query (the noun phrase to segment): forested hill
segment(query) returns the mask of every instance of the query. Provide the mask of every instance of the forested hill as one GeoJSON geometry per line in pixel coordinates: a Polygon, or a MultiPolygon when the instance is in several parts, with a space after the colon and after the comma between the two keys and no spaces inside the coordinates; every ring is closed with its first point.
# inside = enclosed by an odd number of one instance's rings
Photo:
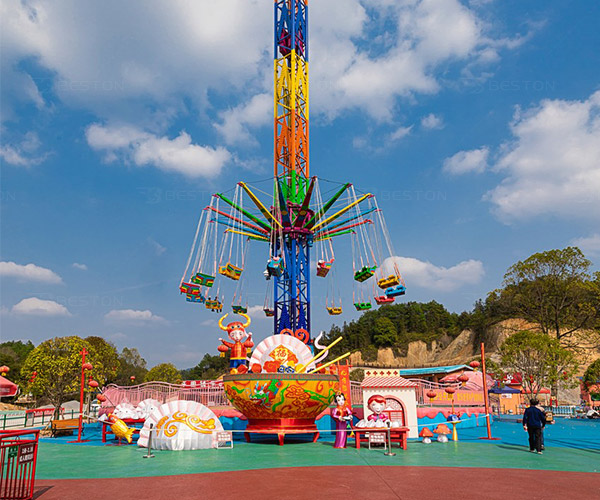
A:
{"type": "Polygon", "coordinates": [[[332,350],[334,355],[350,351],[360,350],[364,360],[373,362],[377,357],[378,348],[390,347],[400,354],[404,354],[410,342],[421,340],[429,344],[435,340],[447,344],[472,322],[472,313],[464,312],[460,314],[449,312],[442,304],[433,301],[426,303],[412,302],[383,306],[376,310],[367,311],[358,320],[343,324],[342,328],[334,325],[321,342],[326,345],[342,334],[343,338],[332,350]]]}

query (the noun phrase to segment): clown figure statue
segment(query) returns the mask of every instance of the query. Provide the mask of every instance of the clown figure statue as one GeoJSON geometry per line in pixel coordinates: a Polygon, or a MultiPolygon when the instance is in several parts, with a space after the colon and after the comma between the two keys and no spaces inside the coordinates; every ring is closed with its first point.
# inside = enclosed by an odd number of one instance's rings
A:
{"type": "Polygon", "coordinates": [[[246,323],[237,322],[230,322],[227,326],[223,326],[223,322],[228,315],[228,313],[219,320],[219,326],[222,330],[227,331],[229,339],[234,342],[230,342],[220,338],[219,339],[227,350],[231,350],[230,359],[230,374],[246,373],[248,371],[247,362],[247,349],[251,349],[254,345],[251,339],[253,333],[247,333],[246,329],[250,324],[250,319],[248,315],[241,313],[239,314],[246,319],[246,323]],[[242,342],[245,336],[247,339],[242,342]]]}

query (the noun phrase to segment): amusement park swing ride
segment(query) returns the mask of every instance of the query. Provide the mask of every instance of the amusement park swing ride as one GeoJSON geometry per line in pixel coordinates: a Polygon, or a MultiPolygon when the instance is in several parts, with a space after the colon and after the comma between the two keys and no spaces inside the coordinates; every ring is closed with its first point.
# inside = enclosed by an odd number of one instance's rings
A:
{"type": "Polygon", "coordinates": [[[405,284],[393,259],[394,252],[382,212],[372,194],[357,194],[352,183],[341,183],[329,189],[328,182],[309,175],[309,45],[306,0],[275,0],[274,28],[274,132],[275,136],[273,193],[266,193],[243,182],[237,184],[232,197],[218,192],[201,212],[190,253],[180,285],[180,291],[188,301],[220,314],[226,305],[222,285],[229,280],[236,282],[231,304],[232,312],[247,318],[245,323],[235,322],[223,327],[224,316],[218,324],[236,343],[222,341],[221,352],[231,349],[231,374],[224,377],[226,395],[247,418],[249,432],[265,432],[276,429],[292,432],[316,432],[315,417],[330,404],[337,389],[337,376],[319,373],[326,365],[316,366],[327,357],[328,348],[322,348],[311,334],[311,249],[316,255],[316,277],[327,280],[326,311],[333,316],[343,314],[341,298],[335,279],[338,266],[334,252],[334,242],[339,237],[350,237],[352,250],[353,304],[357,311],[370,310],[375,305],[389,304],[405,293],[405,284]],[[241,361],[254,343],[240,341],[248,324],[247,271],[248,251],[251,241],[268,247],[268,257],[263,274],[267,281],[267,293],[263,309],[265,315],[273,319],[273,335],[259,344],[253,352],[249,368],[241,361]]]}

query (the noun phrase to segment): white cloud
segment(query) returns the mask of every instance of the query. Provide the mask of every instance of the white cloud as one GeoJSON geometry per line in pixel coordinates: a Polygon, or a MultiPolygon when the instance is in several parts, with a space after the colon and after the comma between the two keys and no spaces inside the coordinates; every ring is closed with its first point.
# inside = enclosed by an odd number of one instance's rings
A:
{"type": "Polygon", "coordinates": [[[110,162],[115,161],[120,155],[126,161],[131,162],[137,166],[153,165],[164,171],[174,171],[189,177],[213,177],[219,174],[222,168],[231,157],[230,153],[222,147],[213,148],[209,146],[200,146],[192,143],[191,138],[186,132],[182,131],[179,136],[173,139],[158,136],[129,125],[103,125],[96,123],[86,127],[86,138],[88,143],[94,150],[106,152],[105,160],[110,162]]]}
{"type": "Polygon", "coordinates": [[[489,150],[486,146],[479,149],[467,151],[461,151],[455,154],[451,157],[445,159],[443,165],[443,171],[450,174],[459,175],[471,172],[476,173],[482,173],[486,168],[489,154],[489,150]]]}
{"type": "Polygon", "coordinates": [[[432,113],[431,113],[421,119],[421,126],[426,129],[431,130],[436,129],[440,129],[444,128],[443,118],[432,113]]]}
{"type": "Polygon", "coordinates": [[[137,323],[164,322],[167,321],[160,316],[154,314],[149,310],[141,310],[123,309],[121,310],[112,310],[105,315],[105,319],[112,321],[119,321],[137,323]]]}
{"type": "Polygon", "coordinates": [[[44,268],[31,263],[24,265],[17,264],[11,261],[2,261],[0,264],[0,276],[7,277],[14,277],[21,281],[30,281],[54,284],[58,284],[63,282],[61,277],[50,269],[44,268]]]}
{"type": "MultiPolygon", "coordinates": [[[[2,5],[3,84],[40,108],[46,106],[37,86],[20,62],[32,58],[49,74],[55,92],[62,101],[95,112],[101,119],[161,123],[167,123],[191,105],[202,114],[211,109],[213,96],[232,96],[246,103],[251,95],[272,90],[272,6],[262,0],[229,0],[225,2],[202,0],[165,3],[158,0],[103,1],[101,7],[94,3],[57,0],[49,4],[40,0],[24,2],[6,0],[2,5]]],[[[390,120],[394,115],[396,99],[420,93],[435,93],[441,88],[440,69],[446,74],[452,65],[467,65],[490,58],[489,54],[511,49],[515,44],[506,39],[494,40],[485,31],[498,31],[490,21],[482,22],[475,11],[457,0],[329,0],[310,3],[311,43],[311,109],[333,118],[348,109],[357,108],[380,120],[390,120]]],[[[222,133],[232,144],[237,126],[226,110],[221,116],[222,133]]],[[[246,127],[261,126],[261,116],[240,126],[245,141],[246,127]]]]}
{"type": "Polygon", "coordinates": [[[395,141],[400,140],[405,137],[411,132],[412,128],[412,126],[405,127],[401,126],[394,131],[390,134],[389,139],[391,141],[395,141]]]}
{"type": "Polygon", "coordinates": [[[72,266],[73,267],[80,270],[87,271],[88,269],[87,265],[79,263],[73,263],[72,266]]]}
{"type": "Polygon", "coordinates": [[[28,167],[39,164],[47,158],[48,154],[37,155],[40,147],[41,143],[36,132],[27,132],[24,136],[21,141],[15,144],[10,144],[0,145],[0,157],[7,163],[15,166],[28,167]]]}
{"type": "Polygon", "coordinates": [[[249,129],[252,127],[260,127],[268,124],[272,124],[273,110],[273,95],[262,93],[253,96],[249,101],[234,108],[221,112],[219,115],[221,122],[214,125],[227,144],[256,144],[256,140],[251,134],[249,129]]]}
{"type": "MultiPolygon", "coordinates": [[[[147,115],[164,113],[164,109],[183,110],[187,98],[202,108],[207,104],[207,89],[237,91],[258,76],[256,70],[268,62],[267,50],[272,46],[272,6],[260,0],[229,0],[225,3],[206,0],[165,3],[159,0],[133,0],[124,4],[117,0],[105,0],[101,6],[93,3],[58,0],[51,5],[41,0],[23,2],[7,0],[1,4],[3,58],[13,80],[28,78],[26,70],[17,66],[22,59],[35,57],[37,63],[50,72],[54,90],[64,102],[92,110],[102,117],[128,119],[139,116],[141,109],[147,115]],[[149,100],[162,106],[145,106],[149,100]]],[[[30,86],[19,93],[22,99],[43,101],[35,82],[31,81],[30,86]]]]}
{"type": "Polygon", "coordinates": [[[499,172],[506,174],[506,178],[484,197],[495,205],[495,211],[500,218],[506,220],[549,214],[565,217],[599,218],[600,212],[600,91],[597,91],[584,101],[544,100],[537,106],[524,112],[517,108],[511,127],[514,140],[503,145],[500,157],[494,168],[499,172]]]}
{"type": "Polygon", "coordinates": [[[43,300],[35,297],[31,297],[22,300],[11,308],[11,313],[18,315],[47,316],[71,316],[71,314],[66,307],[52,300],[43,300]]]}
{"type": "Polygon", "coordinates": [[[148,242],[153,249],[157,257],[163,254],[167,249],[159,243],[153,239],[154,238],[148,237],[148,242]]]}
{"type": "Polygon", "coordinates": [[[311,75],[314,90],[313,107],[324,110],[332,118],[345,109],[358,108],[380,120],[390,120],[393,115],[395,99],[419,93],[437,93],[441,87],[435,75],[438,68],[449,63],[474,59],[490,42],[483,37],[483,25],[473,12],[456,0],[397,1],[362,2],[343,0],[311,3],[313,53],[311,75]]]}
{"type": "Polygon", "coordinates": [[[444,292],[448,292],[456,290],[466,285],[470,285],[479,283],[483,277],[484,273],[483,265],[481,261],[471,259],[457,264],[448,268],[440,266],[414,258],[396,256],[385,260],[383,265],[384,269],[391,267],[393,261],[396,263],[401,273],[404,277],[408,287],[413,286],[444,292]]]}
{"type": "Polygon", "coordinates": [[[585,254],[592,255],[600,255],[600,234],[596,233],[588,237],[583,237],[577,238],[571,241],[571,244],[580,248],[585,254]]]}

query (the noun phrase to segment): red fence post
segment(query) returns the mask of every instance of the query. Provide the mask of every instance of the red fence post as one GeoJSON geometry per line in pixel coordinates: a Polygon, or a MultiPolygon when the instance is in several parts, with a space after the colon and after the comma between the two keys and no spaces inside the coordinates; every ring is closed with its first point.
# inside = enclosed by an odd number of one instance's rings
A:
{"type": "Polygon", "coordinates": [[[38,444],[39,430],[20,430],[16,431],[0,431],[0,500],[28,500],[32,499],[34,491],[38,444]]]}

